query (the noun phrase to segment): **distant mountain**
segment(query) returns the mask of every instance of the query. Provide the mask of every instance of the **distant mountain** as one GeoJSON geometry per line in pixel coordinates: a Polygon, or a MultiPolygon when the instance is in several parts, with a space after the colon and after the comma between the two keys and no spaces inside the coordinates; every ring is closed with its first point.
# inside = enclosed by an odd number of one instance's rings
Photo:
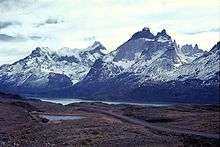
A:
{"type": "Polygon", "coordinates": [[[162,78],[163,73],[175,70],[175,69],[184,64],[192,62],[192,60],[186,60],[186,58],[195,58],[203,55],[205,51],[195,48],[188,48],[188,50],[194,50],[190,52],[196,52],[194,53],[188,54],[181,52],[182,48],[179,48],[175,41],[173,41],[171,37],[167,34],[166,30],[159,31],[155,36],[151,33],[149,28],[143,28],[142,31],[139,31],[133,35],[130,39],[119,47],[114,51],[109,54],[105,55],[101,60],[97,60],[92,68],[84,80],[92,81],[90,78],[95,79],[100,79],[100,80],[104,79],[111,78],[120,74],[125,73],[134,73],[137,75],[143,75],[144,80],[148,79],[152,79],[159,78],[158,80],[167,80],[162,78]]]}
{"type": "Polygon", "coordinates": [[[35,94],[45,90],[54,89],[70,86],[82,80],[89,71],[95,60],[103,57],[106,53],[106,48],[99,42],[95,42],[93,45],[85,49],[78,49],[62,48],[56,52],[52,51],[48,48],[41,47],[37,47],[30,55],[14,63],[9,65],[5,65],[0,67],[0,80],[1,84],[0,89],[22,93],[30,93],[35,94]]]}
{"type": "Polygon", "coordinates": [[[84,50],[64,48],[56,52],[51,51],[47,48],[37,48],[28,56],[10,65],[5,65],[0,68],[0,81],[1,83],[0,90],[5,91],[12,91],[19,94],[28,94],[40,96],[65,97],[98,100],[136,101],[155,102],[173,102],[206,103],[219,103],[219,55],[220,41],[208,52],[205,52],[196,45],[187,45],[179,46],[173,38],[169,35],[165,29],[154,35],[149,28],[146,27],[135,33],[124,43],[115,50],[107,54],[106,48],[100,42],[96,42],[91,46],[84,50]]]}
{"type": "Polygon", "coordinates": [[[180,48],[172,38],[167,34],[166,30],[163,30],[154,36],[149,29],[144,28],[143,30],[136,33],[126,42],[114,51],[100,59],[96,61],[85,78],[81,81],[72,87],[65,89],[67,91],[71,91],[70,96],[98,100],[114,100],[125,101],[129,100],[134,101],[158,101],[199,102],[203,103],[210,102],[219,102],[219,55],[218,51],[219,45],[219,41],[210,52],[205,52],[199,49],[198,46],[192,47],[186,45],[180,48]],[[190,58],[190,61],[185,59],[190,58]]]}

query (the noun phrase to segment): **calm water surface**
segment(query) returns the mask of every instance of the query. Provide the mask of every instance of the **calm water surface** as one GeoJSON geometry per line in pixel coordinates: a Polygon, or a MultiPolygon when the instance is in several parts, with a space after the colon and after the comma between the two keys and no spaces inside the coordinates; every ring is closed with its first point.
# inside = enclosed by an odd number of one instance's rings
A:
{"type": "Polygon", "coordinates": [[[40,117],[45,118],[51,121],[55,121],[66,120],[76,120],[84,118],[85,117],[78,116],[64,115],[40,115],[40,117]]]}
{"type": "Polygon", "coordinates": [[[75,99],[41,99],[41,100],[49,102],[58,103],[65,105],[72,103],[88,102],[100,102],[108,104],[116,104],[114,105],[121,104],[126,104],[133,105],[148,106],[153,106],[157,107],[162,106],[169,106],[172,104],[163,104],[157,103],[159,104],[155,103],[138,103],[122,102],[118,102],[102,101],[91,101],[87,100],[75,99]]]}

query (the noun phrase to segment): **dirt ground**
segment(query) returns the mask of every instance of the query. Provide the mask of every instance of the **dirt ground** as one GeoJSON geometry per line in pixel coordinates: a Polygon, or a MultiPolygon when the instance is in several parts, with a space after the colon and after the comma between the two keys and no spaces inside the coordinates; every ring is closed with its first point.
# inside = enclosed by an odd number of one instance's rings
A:
{"type": "Polygon", "coordinates": [[[181,105],[157,107],[149,107],[125,105],[111,105],[100,103],[81,103],[66,105],[57,104],[35,100],[17,100],[15,96],[10,96],[0,95],[0,146],[6,147],[17,146],[26,147],[53,146],[57,147],[64,146],[95,146],[106,147],[148,147],[159,147],[167,147],[176,146],[180,147],[185,146],[219,146],[219,139],[213,138],[209,138],[193,135],[180,135],[167,132],[163,132],[140,125],[137,123],[133,123],[133,119],[143,122],[143,124],[148,123],[157,126],[179,130],[184,130],[200,132],[207,134],[219,134],[219,113],[220,107],[212,105],[181,105]],[[83,116],[83,119],[73,120],[67,120],[53,121],[40,117],[41,114],[56,115],[72,115],[83,116]]]}

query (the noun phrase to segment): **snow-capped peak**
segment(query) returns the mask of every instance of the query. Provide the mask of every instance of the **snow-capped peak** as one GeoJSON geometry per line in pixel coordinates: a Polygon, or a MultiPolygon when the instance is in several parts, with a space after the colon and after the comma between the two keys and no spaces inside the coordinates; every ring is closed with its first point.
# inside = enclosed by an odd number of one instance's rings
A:
{"type": "Polygon", "coordinates": [[[107,53],[107,49],[103,46],[105,45],[100,44],[102,43],[98,41],[95,41],[92,45],[84,49],[80,49],[74,48],[74,49],[66,47],[62,48],[61,49],[57,51],[57,54],[64,56],[79,56],[79,54],[81,54],[85,52],[89,52],[93,54],[96,53],[106,54],[107,53]]]}
{"type": "Polygon", "coordinates": [[[47,47],[36,47],[36,49],[32,51],[31,55],[29,56],[36,57],[37,57],[48,54],[50,52],[51,52],[49,48],[47,47]]]}
{"type": "Polygon", "coordinates": [[[102,42],[96,41],[95,41],[91,47],[93,48],[102,47],[104,49],[106,48],[100,43],[102,42]]]}
{"type": "Polygon", "coordinates": [[[93,44],[86,49],[84,49],[94,53],[97,52],[105,54],[107,53],[107,48],[106,50],[105,46],[102,45],[101,42],[97,41],[96,40],[93,44]]]}

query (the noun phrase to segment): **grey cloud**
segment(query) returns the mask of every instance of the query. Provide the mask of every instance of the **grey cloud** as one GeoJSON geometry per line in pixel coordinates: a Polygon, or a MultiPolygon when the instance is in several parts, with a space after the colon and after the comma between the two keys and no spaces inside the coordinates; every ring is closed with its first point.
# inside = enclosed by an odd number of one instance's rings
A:
{"type": "Polygon", "coordinates": [[[30,40],[28,39],[34,40],[38,40],[43,38],[44,37],[33,35],[34,36],[25,37],[22,35],[13,36],[5,34],[0,34],[0,42],[20,42],[30,40]]]}
{"type": "Polygon", "coordinates": [[[56,19],[47,19],[46,22],[48,24],[57,24],[58,22],[58,20],[56,19]]]}
{"type": "Polygon", "coordinates": [[[189,32],[185,32],[185,34],[192,35],[203,33],[208,32],[220,32],[220,28],[212,28],[212,29],[200,31],[189,32]]]}
{"type": "Polygon", "coordinates": [[[16,10],[21,8],[21,9],[25,8],[30,5],[34,5],[35,3],[39,1],[40,0],[0,0],[0,12],[6,12],[12,10],[16,10]]]}
{"type": "Polygon", "coordinates": [[[30,36],[30,39],[34,40],[38,40],[43,38],[40,36],[30,36]]]}
{"type": "Polygon", "coordinates": [[[18,22],[14,22],[4,21],[6,22],[0,21],[0,29],[3,29],[13,25],[20,25],[22,24],[18,22]]]}
{"type": "Polygon", "coordinates": [[[52,24],[56,24],[64,22],[63,20],[53,19],[50,18],[50,19],[45,20],[45,22],[37,24],[36,27],[45,26],[43,25],[52,24]]]}
{"type": "Polygon", "coordinates": [[[12,36],[5,34],[0,34],[0,41],[3,42],[16,42],[25,41],[26,39],[22,36],[20,35],[16,36],[12,36]]]}
{"type": "Polygon", "coordinates": [[[0,29],[6,28],[11,25],[13,24],[10,22],[1,22],[0,20],[0,29]]]}

